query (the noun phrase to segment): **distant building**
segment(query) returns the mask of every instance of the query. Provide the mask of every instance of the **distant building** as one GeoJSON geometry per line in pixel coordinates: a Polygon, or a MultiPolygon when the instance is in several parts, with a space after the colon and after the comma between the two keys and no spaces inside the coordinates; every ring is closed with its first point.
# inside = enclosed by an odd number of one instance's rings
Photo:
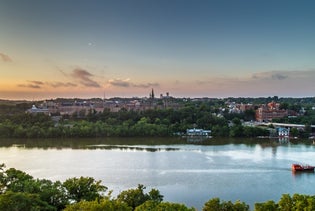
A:
{"type": "Polygon", "coordinates": [[[283,109],[281,111],[279,108],[279,104],[275,103],[276,102],[272,102],[262,106],[256,110],[256,120],[260,122],[267,122],[273,120],[271,119],[286,117],[284,116],[288,116],[288,111],[283,109]]]}
{"type": "Polygon", "coordinates": [[[281,127],[277,129],[278,131],[278,136],[281,137],[289,137],[290,133],[290,129],[288,128],[283,128],[281,127]]]}
{"type": "Polygon", "coordinates": [[[247,110],[254,109],[254,106],[251,104],[240,104],[239,108],[241,112],[245,112],[247,110]]]}
{"type": "Polygon", "coordinates": [[[29,109],[25,112],[29,113],[34,114],[40,113],[49,114],[49,110],[46,108],[38,108],[34,105],[33,104],[32,108],[29,109]]]}
{"type": "Polygon", "coordinates": [[[210,136],[211,134],[211,130],[196,129],[194,128],[192,129],[187,129],[186,131],[186,135],[189,136],[210,136]]]}

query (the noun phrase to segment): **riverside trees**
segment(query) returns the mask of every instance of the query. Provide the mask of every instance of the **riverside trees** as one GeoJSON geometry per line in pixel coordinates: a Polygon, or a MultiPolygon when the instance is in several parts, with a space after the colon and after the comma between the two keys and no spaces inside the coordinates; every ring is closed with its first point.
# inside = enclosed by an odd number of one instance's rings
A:
{"type": "Polygon", "coordinates": [[[11,138],[48,138],[71,137],[143,137],[153,136],[158,137],[172,136],[179,133],[185,133],[187,128],[192,128],[197,127],[209,130],[212,130],[212,136],[223,137],[229,136],[234,137],[255,137],[259,135],[265,135],[269,131],[256,128],[247,128],[238,123],[235,127],[229,126],[229,121],[241,122],[239,120],[248,118],[249,114],[239,115],[233,115],[223,112],[221,116],[214,113],[219,111],[217,107],[200,103],[195,104],[189,103],[177,110],[173,109],[151,109],[143,111],[129,111],[122,109],[117,112],[111,112],[107,109],[100,113],[90,110],[86,116],[79,115],[65,116],[57,123],[52,121],[50,116],[40,113],[35,115],[26,113],[12,114],[8,115],[2,114],[0,120],[0,137],[11,138]]]}

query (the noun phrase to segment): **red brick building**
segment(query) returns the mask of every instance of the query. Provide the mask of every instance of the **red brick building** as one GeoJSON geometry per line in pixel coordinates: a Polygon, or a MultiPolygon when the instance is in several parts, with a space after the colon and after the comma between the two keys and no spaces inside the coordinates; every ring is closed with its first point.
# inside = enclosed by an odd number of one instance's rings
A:
{"type": "Polygon", "coordinates": [[[256,120],[260,122],[265,122],[273,120],[271,119],[286,117],[284,116],[288,116],[288,111],[286,110],[280,110],[279,108],[279,104],[274,102],[272,102],[262,106],[256,110],[256,120]]]}

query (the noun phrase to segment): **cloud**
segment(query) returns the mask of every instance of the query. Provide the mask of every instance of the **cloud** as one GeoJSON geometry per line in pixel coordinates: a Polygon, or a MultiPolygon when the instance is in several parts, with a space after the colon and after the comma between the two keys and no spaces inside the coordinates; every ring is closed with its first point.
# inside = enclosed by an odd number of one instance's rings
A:
{"type": "Polygon", "coordinates": [[[41,87],[42,86],[31,84],[20,84],[17,86],[27,88],[40,89],[41,87]]]}
{"type": "Polygon", "coordinates": [[[29,83],[37,85],[44,85],[44,82],[40,81],[32,80],[34,81],[28,81],[29,83]]]}
{"type": "Polygon", "coordinates": [[[19,84],[18,87],[28,88],[37,89],[41,89],[42,87],[45,83],[40,81],[28,81],[28,83],[26,84],[19,84]]]}
{"type": "Polygon", "coordinates": [[[155,87],[159,86],[159,83],[152,83],[138,84],[132,83],[131,84],[130,79],[111,79],[110,81],[109,79],[109,84],[113,86],[126,88],[131,87],[140,88],[144,88],[155,87]]]}
{"type": "Polygon", "coordinates": [[[270,72],[266,72],[256,73],[252,75],[252,79],[265,80],[284,80],[290,77],[290,75],[294,74],[295,71],[268,71],[270,72]]]}
{"type": "Polygon", "coordinates": [[[279,80],[283,80],[287,78],[289,77],[286,75],[278,74],[274,74],[270,77],[273,79],[279,80]]]}
{"type": "Polygon", "coordinates": [[[27,81],[27,83],[23,84],[19,84],[18,87],[30,88],[35,89],[39,89],[43,88],[44,85],[49,86],[54,88],[67,87],[76,87],[77,85],[73,83],[69,82],[65,83],[66,82],[45,82],[33,80],[29,80],[31,81],[27,81]]]}
{"type": "Polygon", "coordinates": [[[159,86],[159,83],[147,83],[145,84],[133,84],[134,87],[142,88],[157,87],[159,86]]]}
{"type": "Polygon", "coordinates": [[[80,81],[81,85],[88,87],[101,87],[97,82],[92,79],[91,79],[94,75],[90,73],[86,70],[78,68],[75,68],[71,74],[72,77],[80,81]]]}
{"type": "Polygon", "coordinates": [[[54,82],[50,83],[47,83],[54,88],[65,87],[76,87],[77,85],[73,83],[69,82],[66,83],[62,82],[54,82]]]}
{"type": "Polygon", "coordinates": [[[8,55],[1,53],[0,52],[0,57],[1,61],[6,62],[12,62],[13,61],[8,55]]]}
{"type": "Polygon", "coordinates": [[[132,84],[128,81],[131,79],[110,79],[109,82],[110,85],[120,87],[130,87],[131,85],[132,84]]]}

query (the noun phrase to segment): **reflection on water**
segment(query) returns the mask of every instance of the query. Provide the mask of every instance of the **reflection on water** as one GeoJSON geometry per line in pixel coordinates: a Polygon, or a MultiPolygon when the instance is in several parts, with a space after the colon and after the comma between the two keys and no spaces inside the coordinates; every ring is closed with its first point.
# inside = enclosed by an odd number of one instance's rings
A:
{"type": "Polygon", "coordinates": [[[117,145],[86,145],[86,149],[98,149],[113,150],[117,149],[122,150],[128,150],[145,151],[151,152],[164,151],[174,151],[179,150],[179,148],[171,147],[155,147],[139,146],[135,146],[117,145]]]}
{"type": "MultiPolygon", "coordinates": [[[[196,145],[211,146],[215,145],[238,144],[243,144],[247,146],[252,146],[259,145],[264,148],[268,148],[271,147],[276,148],[281,145],[304,144],[309,145],[313,144],[308,140],[292,140],[262,139],[250,139],[212,138],[181,138],[177,137],[171,138],[111,138],[80,138],[50,139],[0,139],[0,147],[11,147],[42,148],[46,149],[51,148],[55,148],[59,149],[63,148],[82,149],[92,149],[92,146],[101,146],[105,149],[113,149],[120,145],[121,146],[126,146],[143,145],[147,146],[168,145],[196,145]]],[[[152,151],[159,151],[154,148],[152,151]]],[[[141,147],[139,150],[143,150],[141,147]]]]}
{"type": "Polygon", "coordinates": [[[11,147],[13,146],[18,147],[22,146],[28,148],[42,148],[46,149],[53,148],[62,149],[60,148],[83,149],[91,149],[91,145],[98,146],[96,145],[103,146],[117,146],[119,145],[124,146],[145,145],[149,146],[164,145],[172,145],[187,144],[186,140],[179,138],[66,138],[64,139],[0,139],[0,147],[11,147]]]}
{"type": "Polygon", "coordinates": [[[301,177],[310,176],[314,176],[315,175],[314,171],[292,171],[292,175],[295,177],[301,177]]]}

